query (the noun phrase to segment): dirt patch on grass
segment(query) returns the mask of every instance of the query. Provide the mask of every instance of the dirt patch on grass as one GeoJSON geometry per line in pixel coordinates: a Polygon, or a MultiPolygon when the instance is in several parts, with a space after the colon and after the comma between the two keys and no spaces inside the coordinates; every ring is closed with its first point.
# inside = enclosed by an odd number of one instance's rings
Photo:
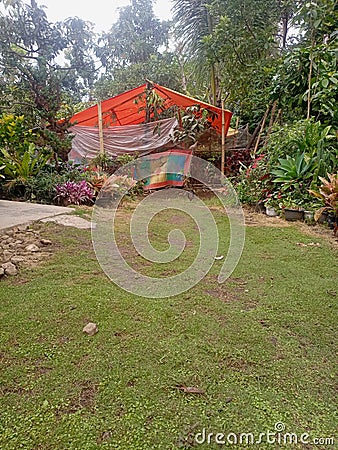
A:
{"type": "Polygon", "coordinates": [[[167,221],[169,224],[176,225],[180,226],[185,225],[189,222],[189,220],[188,216],[181,214],[171,214],[167,219],[167,221]]]}
{"type": "Polygon", "coordinates": [[[95,412],[95,401],[97,390],[97,386],[90,381],[86,381],[77,385],[78,392],[78,396],[73,396],[68,404],[57,409],[56,414],[58,416],[69,414],[73,414],[82,409],[86,409],[93,413],[95,412]]]}
{"type": "Polygon", "coordinates": [[[243,208],[244,213],[245,217],[245,222],[246,226],[257,227],[267,226],[274,227],[289,227],[291,223],[286,221],[280,217],[272,217],[265,215],[267,214],[260,213],[248,208],[243,208]]]}
{"type": "Polygon", "coordinates": [[[333,230],[329,229],[326,225],[314,224],[310,225],[304,222],[297,221],[289,222],[280,217],[270,217],[265,214],[257,212],[249,208],[245,207],[243,209],[244,211],[246,226],[251,227],[263,227],[267,226],[272,227],[283,228],[292,226],[298,228],[300,232],[312,237],[321,238],[325,240],[333,249],[338,249],[338,236],[334,236],[333,230]]]}
{"type": "Polygon", "coordinates": [[[241,296],[239,294],[231,292],[225,290],[221,287],[217,287],[217,288],[206,290],[204,292],[209,295],[222,301],[223,302],[228,303],[232,302],[239,301],[241,300],[241,296]]]}
{"type": "Polygon", "coordinates": [[[206,277],[207,285],[212,287],[210,287],[203,292],[209,295],[222,301],[227,303],[241,301],[243,300],[244,294],[246,289],[247,281],[243,279],[238,277],[230,278],[220,285],[217,280],[217,276],[212,276],[206,277]]]}

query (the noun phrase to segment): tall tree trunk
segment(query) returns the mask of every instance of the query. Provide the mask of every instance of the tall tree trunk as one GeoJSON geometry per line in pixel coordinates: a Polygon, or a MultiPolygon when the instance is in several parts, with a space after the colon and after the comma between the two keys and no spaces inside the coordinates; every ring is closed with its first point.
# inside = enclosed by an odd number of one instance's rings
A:
{"type": "MultiPolygon", "coordinates": [[[[211,96],[212,100],[211,103],[216,106],[217,100],[217,74],[216,65],[213,61],[211,64],[210,71],[210,76],[211,96]]],[[[210,35],[213,33],[213,22],[208,10],[206,6],[205,5],[206,15],[207,21],[208,31],[210,35]]]]}

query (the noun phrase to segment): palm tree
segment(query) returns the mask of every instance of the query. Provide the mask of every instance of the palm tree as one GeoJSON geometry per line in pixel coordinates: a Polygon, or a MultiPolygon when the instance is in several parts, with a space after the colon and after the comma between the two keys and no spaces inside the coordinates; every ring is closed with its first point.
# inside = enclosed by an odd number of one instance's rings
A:
{"type": "Polygon", "coordinates": [[[200,83],[209,77],[211,95],[211,102],[216,105],[217,99],[217,62],[210,53],[209,48],[206,43],[206,39],[212,35],[214,28],[214,21],[210,13],[209,8],[210,0],[174,0],[173,5],[173,13],[176,24],[177,35],[184,42],[185,47],[189,49],[189,54],[190,58],[194,64],[196,71],[196,75],[200,83]]]}

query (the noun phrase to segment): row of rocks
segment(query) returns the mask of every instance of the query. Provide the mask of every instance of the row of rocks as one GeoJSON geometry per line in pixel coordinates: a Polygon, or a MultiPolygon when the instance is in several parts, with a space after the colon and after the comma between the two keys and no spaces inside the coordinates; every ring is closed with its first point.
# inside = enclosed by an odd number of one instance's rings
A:
{"type": "Polygon", "coordinates": [[[4,232],[0,235],[0,277],[17,275],[21,267],[35,265],[51,253],[50,249],[53,242],[40,236],[40,231],[29,226],[20,226],[4,232]]]}

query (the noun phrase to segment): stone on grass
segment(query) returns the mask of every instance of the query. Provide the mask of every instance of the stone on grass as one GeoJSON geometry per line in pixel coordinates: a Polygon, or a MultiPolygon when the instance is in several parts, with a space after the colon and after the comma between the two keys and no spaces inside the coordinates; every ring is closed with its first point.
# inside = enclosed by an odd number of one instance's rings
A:
{"type": "Polygon", "coordinates": [[[28,252],[37,252],[41,249],[35,244],[30,244],[26,246],[25,249],[28,252]]]}
{"type": "Polygon", "coordinates": [[[15,264],[21,263],[25,261],[25,258],[21,256],[13,256],[11,257],[11,261],[14,265],[15,264]]]}
{"type": "Polygon", "coordinates": [[[41,244],[46,246],[48,245],[52,245],[52,241],[47,239],[40,239],[41,244]]]}
{"type": "Polygon", "coordinates": [[[83,328],[83,332],[90,336],[91,336],[95,335],[98,331],[98,328],[96,324],[91,322],[90,322],[83,328]]]}
{"type": "Polygon", "coordinates": [[[25,225],[21,225],[17,227],[17,231],[24,231],[28,230],[29,226],[28,224],[23,224],[25,225]]]}
{"type": "Polygon", "coordinates": [[[3,267],[2,267],[0,267],[0,279],[3,275],[4,277],[5,271],[3,267]]]}
{"type": "Polygon", "coordinates": [[[9,261],[13,255],[13,253],[8,250],[4,250],[3,253],[3,257],[5,261],[9,261]]]}
{"type": "Polygon", "coordinates": [[[4,269],[6,275],[15,275],[19,272],[18,271],[16,267],[13,263],[9,262],[2,264],[2,268],[4,269]]]}

